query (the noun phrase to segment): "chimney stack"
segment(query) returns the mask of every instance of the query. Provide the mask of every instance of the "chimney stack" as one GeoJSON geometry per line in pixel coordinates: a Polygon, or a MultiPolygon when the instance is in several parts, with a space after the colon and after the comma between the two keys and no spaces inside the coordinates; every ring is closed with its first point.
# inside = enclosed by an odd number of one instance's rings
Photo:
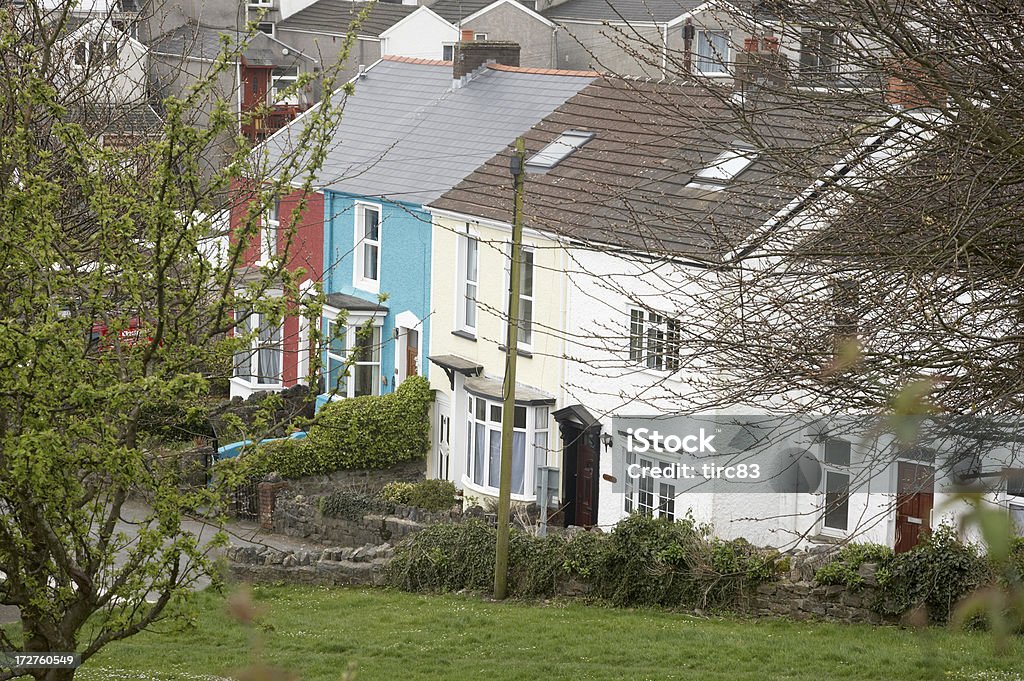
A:
{"type": "Polygon", "coordinates": [[[474,72],[486,64],[493,62],[504,65],[518,67],[520,63],[520,45],[514,42],[498,41],[464,41],[456,44],[454,51],[453,68],[453,88],[461,87],[471,79],[474,72]]]}
{"type": "Polygon", "coordinates": [[[895,61],[891,64],[885,90],[885,99],[888,104],[904,109],[941,106],[944,98],[940,89],[934,85],[927,83],[929,79],[921,65],[908,61],[901,63],[895,61]]]}
{"type": "Polygon", "coordinates": [[[779,52],[779,37],[767,36],[762,40],[755,37],[749,37],[744,40],[743,51],[737,54],[735,62],[734,91],[739,94],[756,90],[764,86],[777,87],[785,87],[789,84],[788,59],[779,52]]]}

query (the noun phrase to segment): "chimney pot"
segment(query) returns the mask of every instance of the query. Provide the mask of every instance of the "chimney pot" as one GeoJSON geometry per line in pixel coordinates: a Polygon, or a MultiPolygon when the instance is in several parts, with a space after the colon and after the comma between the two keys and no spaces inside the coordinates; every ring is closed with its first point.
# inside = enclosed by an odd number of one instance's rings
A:
{"type": "Polygon", "coordinates": [[[779,54],[780,44],[779,38],[775,36],[767,36],[763,38],[763,51],[779,54]]]}
{"type": "Polygon", "coordinates": [[[745,52],[754,52],[758,51],[760,44],[760,40],[756,37],[752,36],[744,39],[744,48],[743,48],[745,52]]]}

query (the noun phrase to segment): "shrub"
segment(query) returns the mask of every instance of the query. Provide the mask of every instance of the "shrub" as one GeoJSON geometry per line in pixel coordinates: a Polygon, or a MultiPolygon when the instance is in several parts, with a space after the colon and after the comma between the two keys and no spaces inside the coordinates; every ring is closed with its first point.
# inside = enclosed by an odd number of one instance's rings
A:
{"type": "Polygon", "coordinates": [[[274,440],[247,451],[234,466],[249,479],[260,479],[273,472],[290,479],[330,473],[342,469],[387,468],[401,462],[424,457],[429,448],[429,409],[433,393],[424,377],[411,377],[400,385],[396,392],[388,395],[357,397],[329,403],[321,409],[306,438],[274,440]]]}
{"type": "Polygon", "coordinates": [[[701,607],[731,604],[739,599],[748,588],[771,578],[774,574],[774,558],[762,555],[748,543],[742,540],[727,541],[711,539],[707,528],[697,526],[691,518],[674,521],[635,515],[620,522],[611,533],[596,576],[595,585],[597,594],[617,605],[629,606],[646,605],[701,607]]]}
{"type": "Polygon", "coordinates": [[[440,511],[450,509],[455,502],[456,487],[452,482],[444,480],[423,480],[412,485],[407,503],[409,505],[418,507],[430,511],[440,511]]]}
{"type": "MultiPolygon", "coordinates": [[[[541,597],[555,595],[560,584],[573,577],[592,585],[594,593],[618,605],[724,605],[736,601],[745,586],[762,582],[774,574],[772,559],[761,555],[746,542],[707,541],[690,520],[675,522],[638,516],[623,521],[611,535],[580,533],[570,538],[558,535],[538,537],[513,530],[510,540],[508,593],[522,597],[541,597]]],[[[399,545],[385,575],[389,585],[413,591],[491,590],[496,530],[475,521],[454,525],[437,525],[415,534],[399,545]]]]}
{"type": "Polygon", "coordinates": [[[319,472],[356,468],[388,468],[400,462],[424,457],[429,449],[429,410],[433,395],[426,378],[415,376],[404,381],[394,393],[380,396],[362,396],[328,403],[321,409],[306,439],[319,472]]]}
{"type": "Polygon", "coordinates": [[[384,485],[380,492],[381,498],[394,503],[408,505],[416,483],[395,481],[384,485]]]}
{"type": "Polygon", "coordinates": [[[952,525],[942,524],[910,551],[895,555],[880,568],[877,574],[880,590],[876,610],[885,614],[901,614],[917,606],[925,605],[931,621],[946,622],[956,602],[986,581],[990,575],[986,560],[975,545],[960,542],[952,525]]]}
{"type": "Polygon", "coordinates": [[[340,491],[321,497],[318,501],[320,511],[326,517],[341,519],[358,520],[368,514],[386,515],[394,512],[394,504],[378,497],[352,491],[340,491]]]}
{"type": "Polygon", "coordinates": [[[877,563],[880,567],[887,564],[894,555],[892,549],[883,545],[867,543],[850,543],[838,551],[829,562],[819,568],[815,573],[815,581],[824,585],[844,585],[852,589],[860,589],[864,584],[864,580],[859,574],[859,568],[866,563],[877,563]]]}

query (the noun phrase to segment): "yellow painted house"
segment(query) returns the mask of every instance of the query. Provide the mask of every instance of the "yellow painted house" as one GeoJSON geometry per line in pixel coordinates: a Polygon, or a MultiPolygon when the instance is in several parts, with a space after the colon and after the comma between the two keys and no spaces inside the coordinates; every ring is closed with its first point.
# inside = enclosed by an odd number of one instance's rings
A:
{"type": "MultiPolygon", "coordinates": [[[[434,429],[434,453],[428,469],[429,476],[454,481],[470,498],[496,497],[498,490],[508,287],[511,228],[509,224],[433,209],[432,324],[439,330],[430,345],[430,361],[443,371],[431,371],[431,385],[437,392],[434,429]]],[[[558,439],[552,415],[565,383],[564,338],[558,330],[564,327],[566,300],[566,252],[553,237],[528,229],[524,233],[522,284],[520,291],[521,318],[513,444],[513,500],[534,501],[537,466],[558,466],[558,439]]]]}

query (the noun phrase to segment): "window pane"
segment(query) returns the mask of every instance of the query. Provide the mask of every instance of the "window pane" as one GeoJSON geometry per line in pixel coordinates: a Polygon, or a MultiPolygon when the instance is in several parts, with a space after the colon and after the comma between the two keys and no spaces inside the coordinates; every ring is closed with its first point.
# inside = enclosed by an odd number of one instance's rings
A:
{"type": "Polygon", "coordinates": [[[347,395],[347,379],[344,375],[345,366],[344,362],[339,359],[329,358],[328,363],[328,385],[327,387],[329,391],[336,391],[341,395],[347,395]]]}
{"type": "Polygon", "coordinates": [[[499,487],[500,481],[500,461],[501,435],[500,430],[489,430],[488,477],[488,485],[495,488],[499,487]]]}
{"type": "Polygon", "coordinates": [[[366,364],[359,364],[354,367],[354,396],[371,395],[377,394],[378,383],[377,378],[378,365],[366,364]]]}
{"type": "Polygon", "coordinates": [[[829,528],[843,530],[848,530],[849,500],[849,475],[830,471],[826,471],[826,483],[825,506],[824,525],[829,528]]]}
{"type": "Polygon", "coordinates": [[[521,285],[521,295],[533,297],[533,265],[534,255],[532,251],[522,250],[521,285]]]}
{"type": "Polygon", "coordinates": [[[524,490],[525,470],[525,466],[526,432],[513,432],[512,455],[512,476],[511,491],[515,494],[523,494],[524,490]]]}
{"type": "Polygon", "coordinates": [[[258,368],[257,381],[262,384],[277,384],[280,380],[280,347],[270,346],[260,348],[257,354],[258,368]]]}
{"type": "Polygon", "coordinates": [[[486,442],[485,444],[486,430],[485,425],[477,423],[475,428],[474,463],[473,480],[475,484],[482,485],[483,481],[486,442]]]}
{"type": "Polygon", "coordinates": [[[475,328],[476,326],[476,299],[477,289],[476,285],[467,283],[465,290],[465,326],[475,328]]]}
{"type": "Polygon", "coordinates": [[[466,242],[466,277],[467,281],[474,282],[478,282],[478,254],[479,244],[476,238],[467,237],[466,242]]]}
{"type": "Polygon", "coordinates": [[[475,398],[474,400],[476,407],[476,419],[480,421],[486,420],[486,402],[479,398],[475,398]]]}
{"type": "Polygon", "coordinates": [[[536,407],[535,418],[535,430],[548,430],[549,408],[548,407],[541,407],[536,407]]]}
{"type": "Polygon", "coordinates": [[[548,465],[547,464],[548,432],[534,432],[534,464],[536,467],[548,465]]]}
{"type": "Polygon", "coordinates": [[[375,209],[365,208],[363,212],[364,221],[363,219],[364,238],[374,241],[379,241],[379,214],[375,209]]]}
{"type": "Polygon", "coordinates": [[[659,490],[659,502],[660,516],[665,517],[674,521],[675,497],[675,489],[673,485],[661,483],[659,490]]]}
{"type": "Polygon", "coordinates": [[[851,442],[836,438],[830,438],[826,440],[824,456],[825,463],[836,466],[849,466],[851,461],[851,442]]]}
{"type": "Polygon", "coordinates": [[[378,264],[377,262],[378,246],[368,243],[363,245],[363,275],[365,279],[376,281],[378,280],[378,264]]]}
{"type": "Polygon", "coordinates": [[[526,407],[522,406],[516,406],[514,409],[514,428],[519,429],[524,429],[525,431],[527,412],[526,407]]]}
{"type": "Polygon", "coordinates": [[[664,320],[661,315],[653,313],[649,313],[648,317],[647,342],[647,368],[664,369],[664,332],[662,326],[664,320]]]}
{"type": "Polygon", "coordinates": [[[520,324],[518,330],[518,341],[527,344],[532,344],[532,301],[525,300],[521,300],[520,305],[520,324]]]}
{"type": "Polygon", "coordinates": [[[490,421],[495,422],[500,422],[502,417],[502,407],[499,405],[490,405],[490,421]]]}
{"type": "Polygon", "coordinates": [[[644,312],[641,310],[631,310],[630,317],[630,361],[641,361],[643,358],[644,334],[644,312]]]}

